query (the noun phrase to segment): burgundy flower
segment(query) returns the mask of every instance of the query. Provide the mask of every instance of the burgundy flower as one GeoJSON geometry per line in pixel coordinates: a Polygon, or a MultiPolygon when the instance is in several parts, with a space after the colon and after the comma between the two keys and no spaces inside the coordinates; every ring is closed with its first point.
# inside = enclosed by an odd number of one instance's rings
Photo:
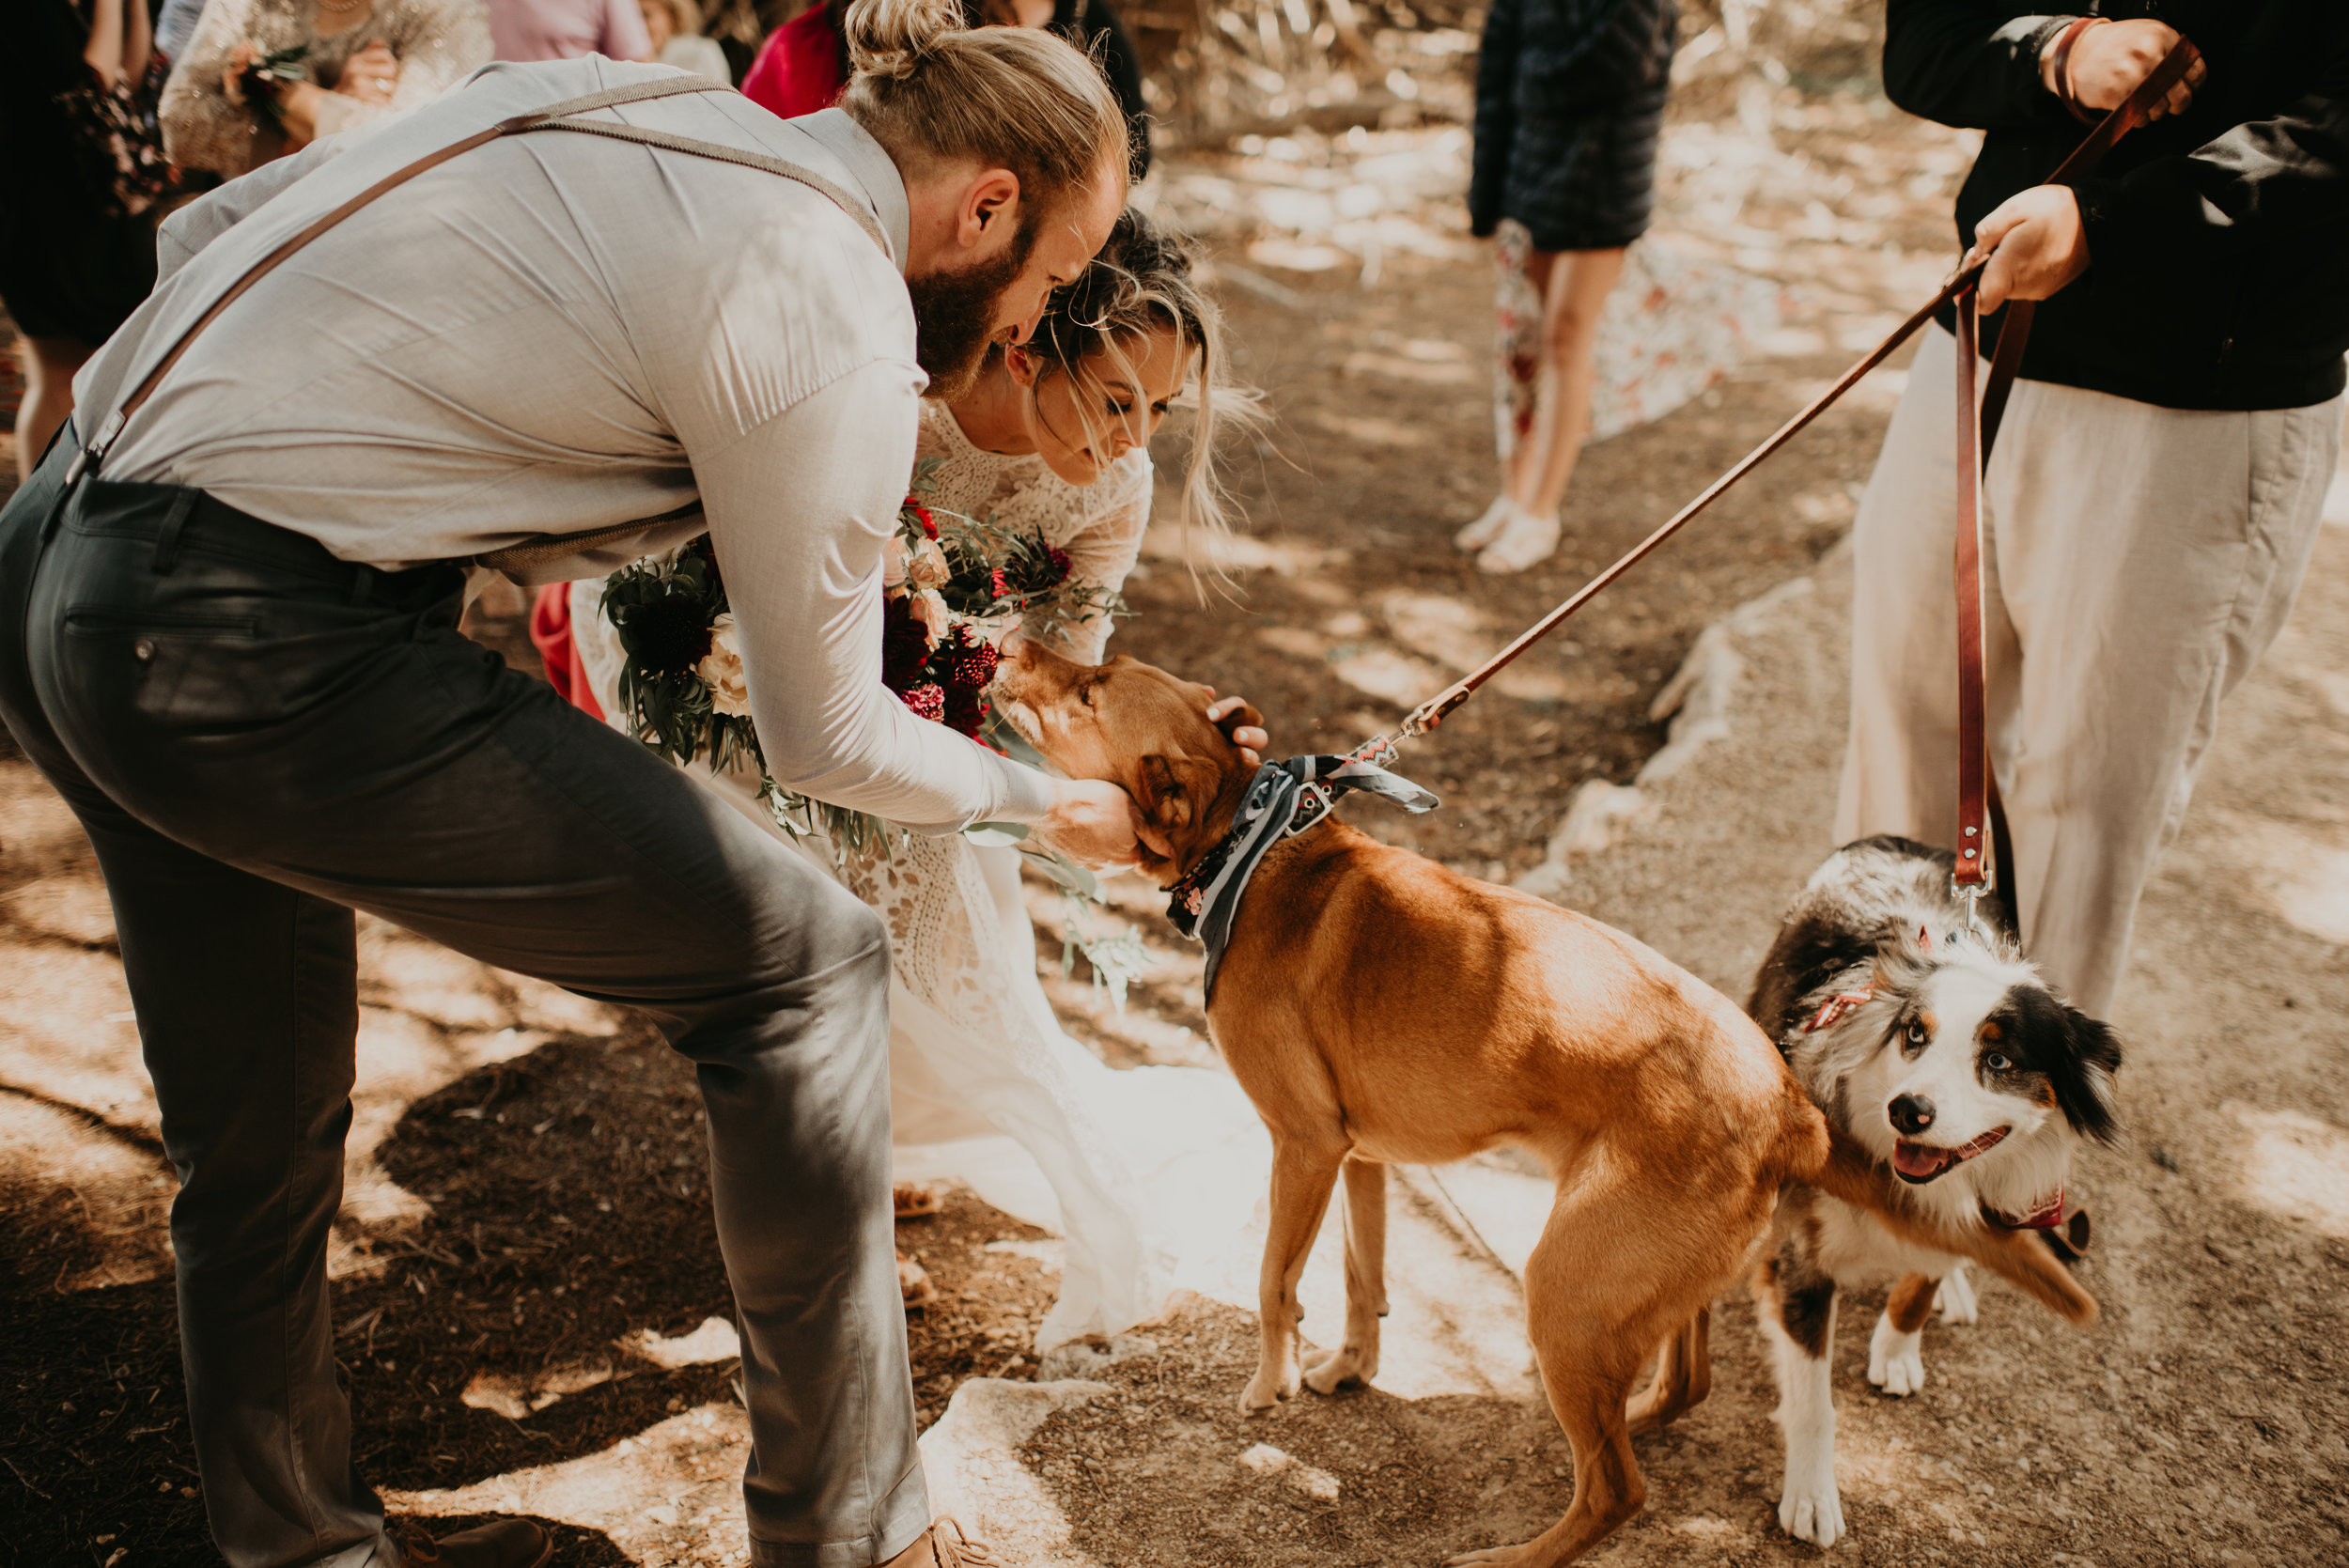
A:
{"type": "Polygon", "coordinates": [[[944,721],[948,708],[948,695],[944,689],[933,682],[918,685],[902,693],[902,701],[918,715],[933,722],[944,721]]]}
{"type": "Polygon", "coordinates": [[[957,645],[947,652],[946,669],[949,687],[975,691],[984,691],[997,670],[1000,659],[996,648],[978,639],[965,628],[958,629],[957,645]]]}
{"type": "Polygon", "coordinates": [[[623,641],[639,669],[653,675],[677,675],[692,669],[711,651],[711,630],[708,608],[701,601],[679,595],[652,600],[631,607],[621,629],[623,641]]]}
{"type": "Polygon", "coordinates": [[[948,726],[975,740],[984,725],[989,710],[989,704],[976,690],[960,686],[946,689],[943,721],[948,726]]]}
{"type": "Polygon", "coordinates": [[[1048,553],[1050,569],[1050,583],[1056,584],[1066,580],[1072,568],[1071,558],[1066,551],[1058,547],[1049,547],[1048,553]]]}
{"type": "Polygon", "coordinates": [[[891,689],[904,693],[920,682],[930,653],[927,628],[915,612],[910,595],[885,601],[883,637],[883,680],[891,689]]]}

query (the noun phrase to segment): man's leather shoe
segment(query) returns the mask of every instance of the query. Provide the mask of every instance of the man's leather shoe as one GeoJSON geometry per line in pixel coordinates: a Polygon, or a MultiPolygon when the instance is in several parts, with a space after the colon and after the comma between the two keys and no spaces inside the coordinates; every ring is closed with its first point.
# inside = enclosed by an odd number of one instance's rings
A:
{"type": "Polygon", "coordinates": [[[469,1529],[433,1542],[410,1529],[400,1540],[403,1568],[542,1568],[552,1559],[553,1538],[542,1526],[527,1520],[508,1519],[469,1529]]]}

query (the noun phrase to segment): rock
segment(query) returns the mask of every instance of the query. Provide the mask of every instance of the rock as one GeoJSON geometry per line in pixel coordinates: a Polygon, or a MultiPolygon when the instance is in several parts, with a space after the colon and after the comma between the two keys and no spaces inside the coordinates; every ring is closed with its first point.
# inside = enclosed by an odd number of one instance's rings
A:
{"type": "Polygon", "coordinates": [[[1316,1467],[1302,1464],[1285,1452],[1264,1443],[1258,1443],[1244,1451],[1236,1461],[1243,1467],[1259,1474],[1277,1478],[1292,1489],[1315,1500],[1335,1503],[1340,1496],[1340,1483],[1336,1477],[1316,1467]]]}

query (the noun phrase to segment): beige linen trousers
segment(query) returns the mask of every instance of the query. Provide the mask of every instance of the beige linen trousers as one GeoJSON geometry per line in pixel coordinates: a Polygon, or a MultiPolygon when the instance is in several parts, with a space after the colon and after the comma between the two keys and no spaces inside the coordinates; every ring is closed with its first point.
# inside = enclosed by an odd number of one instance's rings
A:
{"type": "MultiPolygon", "coordinates": [[[[1983,485],[1988,739],[2012,832],[2024,941],[2048,979],[2091,1015],[2109,1016],[2125,966],[2137,903],[2160,850],[2177,831],[2223,699],[2254,665],[2283,624],[2307,567],[2340,446],[2341,403],[2255,412],[2175,411],[2095,392],[2029,380],[2017,382],[1983,485]]],[[[1919,350],[1856,520],[1850,726],[1836,817],[1837,843],[1889,832],[1947,846],[1955,836],[1954,339],[1933,327],[1919,350]]]]}

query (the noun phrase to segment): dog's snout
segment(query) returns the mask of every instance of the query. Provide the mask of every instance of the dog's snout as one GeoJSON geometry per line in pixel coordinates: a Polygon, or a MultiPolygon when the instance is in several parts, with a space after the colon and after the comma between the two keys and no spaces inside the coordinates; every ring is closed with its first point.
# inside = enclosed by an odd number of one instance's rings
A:
{"type": "Polygon", "coordinates": [[[1027,644],[1024,629],[1016,627],[1003,637],[998,647],[999,657],[1005,662],[1018,663],[1025,651],[1027,644]]]}
{"type": "Polygon", "coordinates": [[[1903,1094],[1892,1100],[1888,1109],[1889,1117],[1896,1130],[1905,1135],[1913,1136],[1923,1131],[1933,1124],[1935,1117],[1935,1106],[1929,1098],[1916,1094],[1903,1094]]]}

